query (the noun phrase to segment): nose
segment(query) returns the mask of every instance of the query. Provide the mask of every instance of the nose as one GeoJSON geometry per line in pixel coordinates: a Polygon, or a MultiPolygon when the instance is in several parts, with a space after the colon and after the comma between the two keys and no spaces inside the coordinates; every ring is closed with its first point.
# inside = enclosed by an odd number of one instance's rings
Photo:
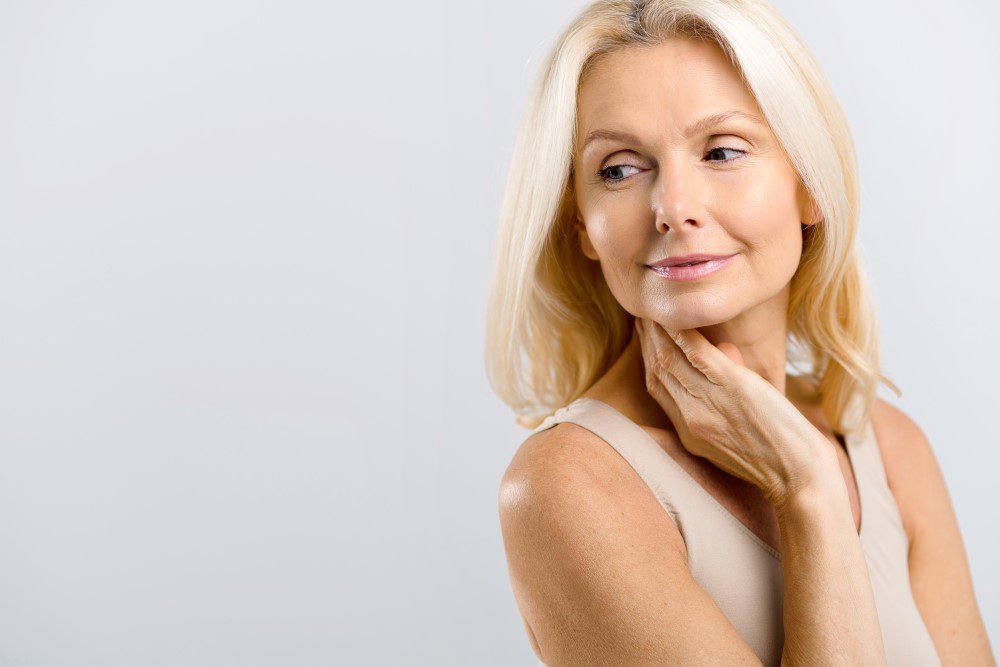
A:
{"type": "Polygon", "coordinates": [[[652,191],[651,207],[654,214],[655,227],[658,233],[663,234],[670,229],[678,231],[684,228],[696,228],[702,226],[701,214],[696,209],[698,198],[695,191],[695,176],[685,173],[685,166],[680,164],[670,166],[665,159],[661,164],[657,182],[652,191]]]}

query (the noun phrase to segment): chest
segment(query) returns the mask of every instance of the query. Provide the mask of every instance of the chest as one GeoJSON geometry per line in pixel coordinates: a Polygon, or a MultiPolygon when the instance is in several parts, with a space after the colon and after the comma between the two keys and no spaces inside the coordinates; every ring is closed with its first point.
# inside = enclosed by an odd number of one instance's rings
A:
{"type": "MultiPolygon", "coordinates": [[[[693,455],[682,446],[673,432],[655,429],[646,429],[667,453],[701,486],[724,508],[757,537],[780,553],[780,531],[775,510],[756,486],[723,471],[707,460],[693,455]]],[[[845,448],[831,432],[825,432],[831,447],[836,453],[845,485],[856,530],[860,532],[861,518],[860,501],[855,476],[850,458],[845,448]]]]}

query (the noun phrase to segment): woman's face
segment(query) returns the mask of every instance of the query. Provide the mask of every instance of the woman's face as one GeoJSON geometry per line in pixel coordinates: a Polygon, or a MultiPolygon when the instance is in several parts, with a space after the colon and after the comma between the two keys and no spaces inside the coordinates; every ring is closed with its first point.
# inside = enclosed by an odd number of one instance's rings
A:
{"type": "Polygon", "coordinates": [[[668,328],[686,329],[727,322],[763,303],[784,311],[789,281],[797,269],[802,250],[801,224],[815,221],[816,212],[790,163],[739,75],[716,44],[680,38],[655,46],[630,47],[604,56],[581,82],[577,113],[577,143],[574,156],[574,184],[582,249],[588,258],[598,260],[610,289],[622,306],[634,315],[653,319],[668,328]],[[648,266],[668,257],[697,253],[734,256],[714,272],[684,281],[670,279],[648,266]],[[709,116],[732,111],[744,112],[761,120],[734,115],[713,124],[694,125],[709,116]]]}

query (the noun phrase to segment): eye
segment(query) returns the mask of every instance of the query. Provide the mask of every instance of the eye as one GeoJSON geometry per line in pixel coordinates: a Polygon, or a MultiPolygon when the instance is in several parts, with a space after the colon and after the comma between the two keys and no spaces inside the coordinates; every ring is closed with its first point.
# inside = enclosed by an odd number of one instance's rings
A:
{"type": "Polygon", "coordinates": [[[638,168],[632,165],[624,164],[615,164],[601,169],[598,171],[598,175],[604,182],[615,182],[623,180],[628,176],[613,177],[610,173],[630,168],[638,170],[638,168]]]}
{"type": "MultiPolygon", "coordinates": [[[[727,147],[717,147],[710,150],[706,153],[706,156],[723,151],[732,151],[741,155],[746,153],[749,151],[727,147]]],[[[727,158],[719,160],[710,160],[708,161],[721,162],[730,162],[737,159],[741,159],[738,156],[733,158],[727,158]]]]}
{"type": "MultiPolygon", "coordinates": [[[[606,183],[613,183],[625,180],[629,174],[620,175],[621,171],[629,168],[639,170],[637,167],[627,164],[615,164],[602,168],[597,173],[598,177],[606,183]],[[616,173],[619,175],[612,175],[616,173]]],[[[731,151],[739,155],[736,157],[726,158],[715,160],[707,160],[710,162],[717,162],[726,163],[741,159],[742,155],[749,151],[728,147],[717,147],[710,150],[706,153],[706,157],[715,154],[726,151],[731,151]]]]}

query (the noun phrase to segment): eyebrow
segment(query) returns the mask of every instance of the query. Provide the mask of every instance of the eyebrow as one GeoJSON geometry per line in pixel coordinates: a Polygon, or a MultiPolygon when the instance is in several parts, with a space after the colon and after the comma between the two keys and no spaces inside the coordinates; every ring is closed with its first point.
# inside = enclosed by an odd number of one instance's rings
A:
{"type": "MultiPolygon", "coordinates": [[[[746,120],[761,125],[765,125],[758,115],[735,109],[711,115],[694,122],[685,129],[683,135],[687,138],[730,120],[737,119],[746,120]]],[[[630,133],[613,130],[595,129],[588,134],[581,149],[581,153],[585,152],[588,146],[593,142],[602,140],[619,141],[636,144],[640,142],[636,136],[630,133]]]]}

